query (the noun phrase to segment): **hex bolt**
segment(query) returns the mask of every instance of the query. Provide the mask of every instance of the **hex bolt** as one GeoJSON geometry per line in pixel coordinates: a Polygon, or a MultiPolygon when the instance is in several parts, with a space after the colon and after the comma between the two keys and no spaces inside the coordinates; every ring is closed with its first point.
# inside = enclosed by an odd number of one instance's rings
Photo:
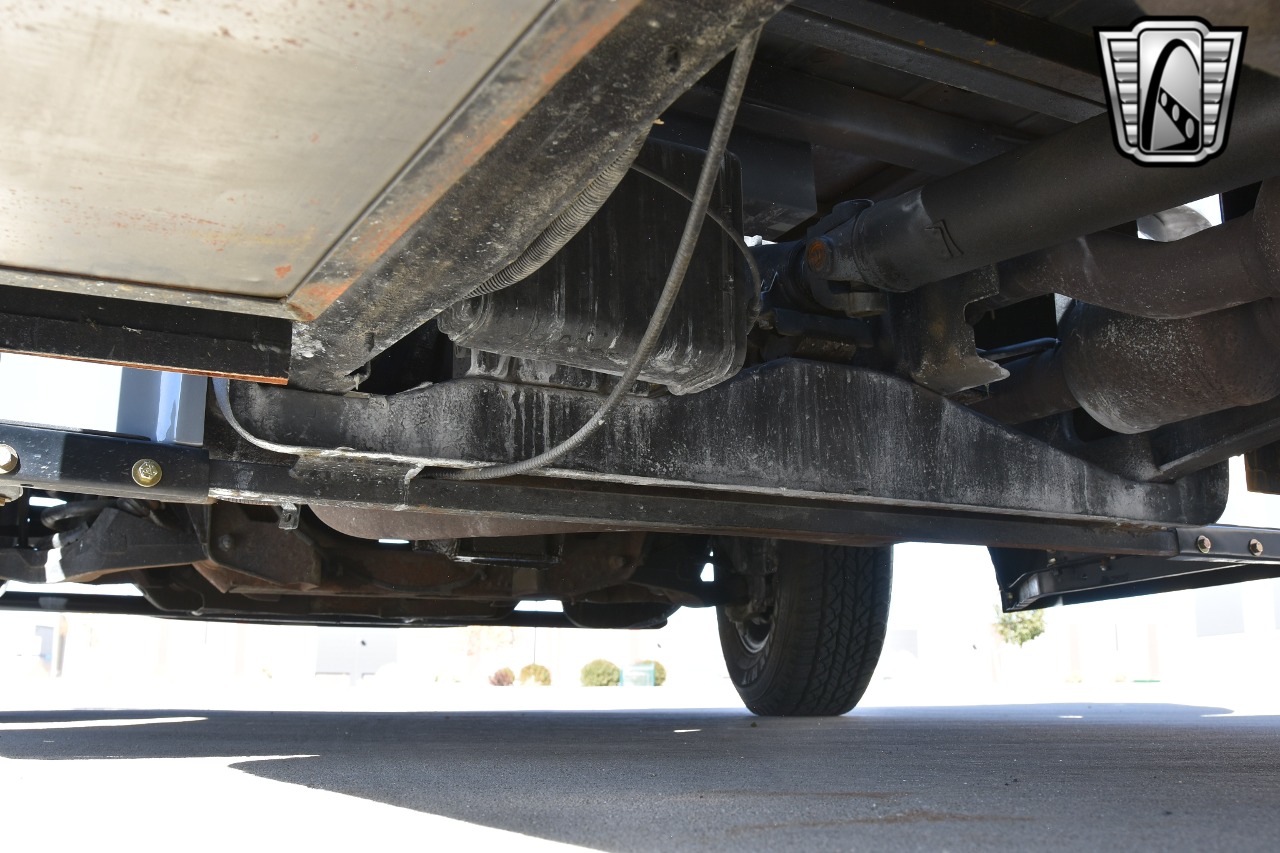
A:
{"type": "Polygon", "coordinates": [[[137,460],[132,467],[132,478],[137,485],[147,488],[154,487],[160,483],[163,475],[163,469],[157,461],[147,458],[137,460]]]}
{"type": "Polygon", "coordinates": [[[1212,548],[1212,541],[1206,535],[1200,535],[1196,540],[1196,546],[1201,553],[1208,554],[1212,548]]]}
{"type": "Polygon", "coordinates": [[[1254,556],[1261,556],[1264,552],[1264,545],[1257,539],[1251,539],[1248,544],[1248,551],[1254,556]]]}
{"type": "Polygon", "coordinates": [[[16,450],[12,447],[6,444],[0,444],[0,474],[7,474],[11,473],[17,469],[20,460],[16,450]]]}

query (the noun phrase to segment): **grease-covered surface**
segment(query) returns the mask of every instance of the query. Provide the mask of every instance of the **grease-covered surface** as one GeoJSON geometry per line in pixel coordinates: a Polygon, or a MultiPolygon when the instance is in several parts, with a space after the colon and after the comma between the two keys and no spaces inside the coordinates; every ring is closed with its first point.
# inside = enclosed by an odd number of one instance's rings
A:
{"type": "MultiPolygon", "coordinates": [[[[689,486],[800,497],[820,497],[871,504],[1005,512],[1027,516],[1185,524],[1206,523],[1218,517],[1226,500],[1224,470],[1208,470],[1172,483],[1139,483],[1116,476],[894,377],[862,369],[798,360],[781,360],[744,371],[731,380],[699,394],[648,398],[626,397],[598,433],[551,470],[579,478],[637,484],[689,486]]],[[[509,462],[528,458],[569,436],[598,410],[600,395],[474,379],[436,384],[390,397],[346,397],[235,383],[231,395],[237,417],[257,437],[285,445],[402,454],[424,464],[457,465],[459,461],[509,462]]]]}
{"type": "MultiPolygon", "coordinates": [[[[648,326],[676,253],[704,159],[703,152],[672,143],[651,141],[645,145],[635,164],[649,174],[630,171],[591,221],[539,270],[514,286],[454,305],[440,316],[440,330],[457,343],[481,350],[619,375],[626,370],[648,326]]],[[[743,365],[760,282],[744,257],[741,239],[741,179],[735,158],[726,158],[710,206],[717,219],[704,221],[691,263],[663,332],[640,377],[642,381],[666,384],[680,394],[701,391],[733,376],[743,365]],[[718,226],[721,222],[736,230],[731,233],[718,226]]]]}
{"type": "Polygon", "coordinates": [[[304,0],[206,4],[161,0],[91,4],[67,0],[0,4],[0,114],[6,115],[6,134],[0,145],[0,266],[274,298],[287,296],[548,5],[551,0],[415,0],[405,3],[304,0]]]}

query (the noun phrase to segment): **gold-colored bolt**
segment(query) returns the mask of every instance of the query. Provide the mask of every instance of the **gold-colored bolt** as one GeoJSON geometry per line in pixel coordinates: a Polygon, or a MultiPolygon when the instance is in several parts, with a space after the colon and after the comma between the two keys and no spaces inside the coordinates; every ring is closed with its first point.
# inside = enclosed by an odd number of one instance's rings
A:
{"type": "Polygon", "coordinates": [[[1196,546],[1201,553],[1208,554],[1212,548],[1212,541],[1206,535],[1200,535],[1196,541],[1196,546]]]}
{"type": "Polygon", "coordinates": [[[132,479],[140,486],[147,488],[154,487],[160,483],[163,475],[163,469],[157,461],[147,458],[136,461],[132,467],[132,479]]]}
{"type": "Polygon", "coordinates": [[[1264,545],[1257,539],[1251,539],[1248,544],[1248,548],[1250,553],[1255,556],[1261,556],[1264,552],[1264,545]]]}
{"type": "Polygon", "coordinates": [[[8,474],[17,469],[20,460],[16,450],[12,447],[6,444],[0,444],[0,474],[8,474]]]}

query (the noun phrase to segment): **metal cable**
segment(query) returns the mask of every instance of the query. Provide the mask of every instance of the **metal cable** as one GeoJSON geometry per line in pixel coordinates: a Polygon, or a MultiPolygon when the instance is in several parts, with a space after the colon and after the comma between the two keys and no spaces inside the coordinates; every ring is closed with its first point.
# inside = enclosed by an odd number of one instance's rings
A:
{"type": "Polygon", "coordinates": [[[644,335],[627,369],[617,381],[609,396],[589,421],[563,442],[535,456],[520,462],[437,473],[433,475],[436,479],[459,481],[487,480],[524,474],[553,463],[576,449],[600,428],[635,382],[658,342],[692,259],[700,231],[708,213],[712,194],[760,33],[757,29],[744,39],[737,47],[688,217],[664,287],[644,335]]]}
{"type": "Polygon", "coordinates": [[[155,518],[155,509],[147,503],[135,499],[123,498],[96,498],[73,501],[44,509],[40,514],[39,519],[43,526],[56,532],[66,532],[91,523],[108,509],[114,509],[141,518],[151,518],[155,523],[160,524],[155,518]]]}
{"type": "Polygon", "coordinates": [[[211,381],[216,402],[225,420],[241,438],[256,447],[275,453],[298,456],[302,458],[337,459],[367,463],[388,463],[407,467],[406,482],[413,478],[426,466],[440,463],[435,457],[426,457],[375,451],[361,451],[348,448],[331,448],[280,443],[259,437],[250,432],[238,419],[230,401],[230,379],[213,377],[211,381]]]}
{"type": "MultiPolygon", "coordinates": [[[[707,218],[717,225],[731,240],[735,248],[740,252],[751,274],[753,283],[758,287],[761,280],[758,263],[740,233],[720,214],[709,209],[706,214],[707,218]]],[[[691,194],[674,182],[651,170],[633,163],[630,170],[666,188],[675,194],[692,203],[694,199],[691,194]]]]}

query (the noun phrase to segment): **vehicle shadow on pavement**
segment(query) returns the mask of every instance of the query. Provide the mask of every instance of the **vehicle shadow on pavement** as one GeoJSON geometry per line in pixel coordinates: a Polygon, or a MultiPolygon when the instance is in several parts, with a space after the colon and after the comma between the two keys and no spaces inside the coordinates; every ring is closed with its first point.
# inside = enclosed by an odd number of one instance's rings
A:
{"type": "Polygon", "coordinates": [[[534,837],[604,850],[787,848],[820,849],[985,849],[1007,843],[1012,834],[1035,834],[1037,850],[1112,845],[1141,831],[1144,845],[1259,847],[1258,831],[1277,833],[1272,806],[1280,799],[1280,717],[1230,717],[1226,708],[1159,704],[1125,705],[1100,703],[932,708],[873,708],[836,719],[762,719],[737,711],[280,713],[173,711],[0,713],[0,757],[11,759],[98,759],[295,756],[231,763],[254,777],[328,791],[534,837]]]}

